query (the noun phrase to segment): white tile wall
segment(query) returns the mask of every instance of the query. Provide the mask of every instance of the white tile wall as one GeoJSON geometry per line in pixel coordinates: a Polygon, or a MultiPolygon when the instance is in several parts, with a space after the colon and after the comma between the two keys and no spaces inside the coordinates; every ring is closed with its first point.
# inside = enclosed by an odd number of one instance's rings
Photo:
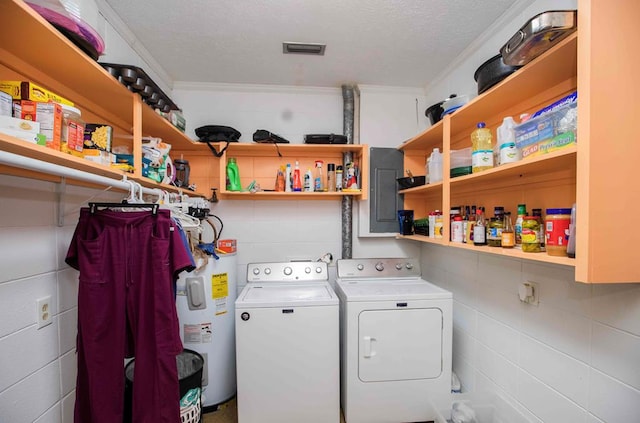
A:
{"type": "Polygon", "coordinates": [[[640,335],[628,330],[637,326],[633,319],[640,308],[640,295],[637,285],[585,285],[574,282],[571,267],[533,263],[472,252],[476,259],[470,258],[468,251],[424,244],[421,253],[421,267],[428,270],[429,280],[454,292],[453,321],[454,325],[453,368],[466,390],[495,390],[509,392],[517,403],[542,422],[622,422],[638,420],[640,399],[638,360],[640,356],[640,335]],[[540,304],[535,306],[520,303],[516,293],[520,281],[532,281],[538,284],[540,304]],[[477,284],[469,280],[469,273],[477,275],[477,284]],[[455,269],[460,263],[466,263],[467,270],[455,269]]]}
{"type": "Polygon", "coordinates": [[[0,391],[0,409],[2,413],[3,422],[33,422],[45,413],[60,400],[60,392],[59,381],[60,377],[59,368],[57,361],[53,361],[35,372],[30,374],[22,379],[10,388],[0,391]]]}

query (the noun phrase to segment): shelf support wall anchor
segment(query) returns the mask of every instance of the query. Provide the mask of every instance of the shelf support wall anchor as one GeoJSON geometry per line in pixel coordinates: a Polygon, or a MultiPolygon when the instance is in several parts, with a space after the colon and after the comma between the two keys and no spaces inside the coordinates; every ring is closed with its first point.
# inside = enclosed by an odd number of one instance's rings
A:
{"type": "Polygon", "coordinates": [[[59,184],[57,184],[56,190],[57,212],[57,227],[64,227],[64,213],[65,207],[64,196],[66,189],[66,178],[61,176],[61,180],[59,184]]]}

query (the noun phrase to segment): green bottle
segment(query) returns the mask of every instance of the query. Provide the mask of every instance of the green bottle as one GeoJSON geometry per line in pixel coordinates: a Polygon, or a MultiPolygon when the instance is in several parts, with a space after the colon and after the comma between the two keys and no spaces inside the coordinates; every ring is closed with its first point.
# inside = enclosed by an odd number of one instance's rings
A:
{"type": "Polygon", "coordinates": [[[239,169],[235,158],[230,158],[226,167],[227,179],[227,186],[226,184],[227,191],[241,191],[242,189],[240,181],[239,169]]]}

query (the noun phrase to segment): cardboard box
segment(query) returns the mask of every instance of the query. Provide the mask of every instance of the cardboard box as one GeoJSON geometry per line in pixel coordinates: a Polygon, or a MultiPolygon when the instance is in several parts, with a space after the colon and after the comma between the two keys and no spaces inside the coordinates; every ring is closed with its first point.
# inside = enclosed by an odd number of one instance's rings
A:
{"type": "Polygon", "coordinates": [[[0,91],[0,116],[6,116],[11,117],[13,113],[13,101],[12,96],[4,92],[0,91]]]}
{"type": "Polygon", "coordinates": [[[514,128],[516,147],[521,151],[523,159],[555,151],[573,144],[577,141],[576,131],[577,121],[577,103],[564,104],[563,106],[522,123],[514,128]]]}
{"type": "Polygon", "coordinates": [[[106,124],[94,123],[86,123],[84,133],[84,149],[97,149],[110,152],[112,147],[113,131],[112,127],[106,124]]]}
{"type": "Polygon", "coordinates": [[[63,97],[29,81],[10,81],[2,80],[0,83],[0,90],[11,95],[14,100],[27,100],[45,102],[51,101],[69,105],[73,107],[74,103],[63,97]]]}
{"type": "Polygon", "coordinates": [[[39,123],[28,120],[21,119],[8,116],[0,116],[0,132],[8,135],[17,138],[36,144],[45,146],[46,142],[44,135],[40,134],[40,125],[39,123]]]}
{"type": "Polygon", "coordinates": [[[218,240],[217,243],[217,249],[226,253],[235,253],[237,250],[236,240],[234,239],[226,239],[224,240],[218,240]]]}
{"type": "Polygon", "coordinates": [[[33,121],[40,123],[40,132],[45,136],[48,149],[49,148],[60,151],[61,147],[62,123],[63,118],[61,105],[57,103],[51,102],[46,103],[28,100],[14,100],[14,117],[33,121]]]}
{"type": "Polygon", "coordinates": [[[113,163],[115,163],[115,154],[101,150],[97,149],[84,149],[82,153],[83,157],[86,159],[102,165],[109,166],[113,163]]]}

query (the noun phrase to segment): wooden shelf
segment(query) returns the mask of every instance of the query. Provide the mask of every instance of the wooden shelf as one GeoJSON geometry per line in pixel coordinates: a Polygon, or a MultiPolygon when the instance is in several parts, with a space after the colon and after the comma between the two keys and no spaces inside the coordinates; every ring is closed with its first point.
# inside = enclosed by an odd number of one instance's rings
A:
{"type": "MultiPolygon", "coordinates": [[[[120,180],[124,175],[148,187],[165,189],[171,191],[181,191],[175,187],[159,184],[140,175],[142,153],[140,143],[143,136],[159,137],[172,146],[173,151],[206,151],[206,145],[193,141],[147,105],[140,101],[139,95],[129,91],[98,64],[84,53],[24,2],[17,0],[0,1],[0,39],[9,40],[0,47],[0,79],[15,80],[29,80],[62,96],[75,103],[88,122],[100,122],[113,126],[118,143],[130,145],[138,173],[133,175],[57,151],[28,143],[15,138],[0,134],[0,146],[2,150],[66,167],[120,180]],[[19,36],[15,34],[28,34],[28,36],[19,36]]],[[[3,172],[10,173],[12,166],[3,167],[3,172]]],[[[13,168],[16,174],[26,175],[26,173],[13,168]]]]}
{"type": "Polygon", "coordinates": [[[240,192],[232,192],[223,190],[219,193],[224,199],[245,200],[263,200],[267,199],[278,200],[323,200],[338,199],[344,197],[358,197],[362,194],[361,191],[324,192],[286,192],[264,191],[256,192],[254,193],[246,191],[240,192]]]}
{"type": "Polygon", "coordinates": [[[506,111],[520,104],[525,100],[537,98],[548,89],[568,81],[573,81],[572,86],[576,86],[575,80],[577,73],[577,32],[571,35],[557,45],[471,101],[450,116],[452,128],[452,132],[464,131],[467,135],[471,132],[467,129],[474,127],[478,122],[487,120],[487,116],[501,116],[506,111]]]}
{"type": "Polygon", "coordinates": [[[427,243],[435,244],[450,247],[463,249],[485,254],[499,255],[514,258],[548,263],[575,267],[577,261],[568,257],[549,256],[546,252],[532,253],[528,253],[516,248],[507,248],[484,246],[475,246],[471,244],[448,242],[441,239],[436,239],[421,235],[397,235],[396,239],[404,239],[427,243]]]}
{"type": "MultiPolygon", "coordinates": [[[[346,197],[352,197],[359,200],[366,199],[368,191],[368,180],[362,175],[368,175],[369,151],[368,146],[363,144],[282,144],[258,143],[230,143],[220,160],[218,181],[226,181],[226,164],[229,158],[236,158],[240,172],[242,186],[246,188],[253,180],[263,189],[270,191],[250,192],[235,192],[227,191],[225,187],[220,187],[219,196],[224,199],[279,200],[334,200],[346,197]],[[352,153],[353,159],[359,166],[360,176],[359,182],[360,186],[358,191],[325,192],[281,192],[271,191],[274,188],[276,173],[279,167],[289,164],[293,167],[295,162],[299,162],[299,167],[303,175],[308,168],[313,170],[315,160],[322,160],[325,165],[322,172],[326,172],[326,163],[333,163],[339,165],[343,165],[343,154],[347,152],[352,153]]],[[[216,151],[221,151],[227,143],[217,143],[216,151]]]]}
{"type": "Polygon", "coordinates": [[[554,169],[575,169],[577,150],[577,146],[570,146],[558,151],[503,165],[477,173],[457,177],[450,179],[451,190],[460,189],[465,186],[476,186],[479,184],[490,185],[507,180],[517,180],[524,177],[533,178],[531,177],[547,174],[554,169]]]}
{"type": "Polygon", "coordinates": [[[442,190],[443,186],[443,182],[441,181],[431,184],[427,184],[398,191],[399,194],[409,194],[407,195],[416,194],[426,194],[431,195],[436,194],[442,190]]]}
{"type": "MultiPolygon", "coordinates": [[[[65,153],[27,142],[7,135],[0,132],[0,150],[49,163],[85,172],[118,180],[122,180],[125,176],[129,179],[138,182],[142,185],[149,188],[156,188],[173,192],[183,192],[192,196],[198,196],[205,197],[208,195],[198,192],[194,192],[168,185],[158,183],[148,178],[131,174],[78,157],[65,153]]],[[[17,176],[32,177],[39,179],[53,180],[48,178],[43,174],[39,174],[34,171],[26,171],[20,168],[13,168],[8,165],[2,168],[2,173],[13,174],[17,176]]],[[[69,183],[80,185],[86,185],[83,183],[78,183],[72,179],[69,183]]]]}
{"type": "Polygon", "coordinates": [[[435,147],[440,147],[441,149],[443,136],[444,118],[416,136],[406,141],[397,148],[400,150],[406,151],[411,150],[426,150],[430,151],[435,147]]]}
{"type": "MultiPolygon", "coordinates": [[[[485,254],[491,254],[576,267],[576,261],[565,257],[556,257],[543,253],[524,253],[519,249],[505,249],[485,246],[481,247],[448,241],[450,236],[448,211],[452,205],[473,204],[485,206],[488,215],[495,205],[507,206],[507,210],[515,211],[516,204],[525,203],[530,207],[557,207],[575,202],[578,146],[574,145],[558,151],[503,165],[478,173],[452,178],[445,174],[442,182],[398,191],[404,195],[405,208],[414,210],[417,217],[422,217],[436,209],[443,210],[443,239],[433,239],[422,235],[402,236],[398,238],[469,250],[485,254]]],[[[470,135],[477,122],[486,121],[487,127],[496,128],[505,116],[518,114],[547,104],[568,91],[575,90],[577,83],[577,34],[573,34],[556,46],[505,79],[452,114],[446,116],[439,122],[398,147],[405,154],[405,167],[416,169],[421,167],[433,148],[440,148],[444,154],[443,167],[448,170],[449,164],[448,151],[470,146],[470,135]]]]}

